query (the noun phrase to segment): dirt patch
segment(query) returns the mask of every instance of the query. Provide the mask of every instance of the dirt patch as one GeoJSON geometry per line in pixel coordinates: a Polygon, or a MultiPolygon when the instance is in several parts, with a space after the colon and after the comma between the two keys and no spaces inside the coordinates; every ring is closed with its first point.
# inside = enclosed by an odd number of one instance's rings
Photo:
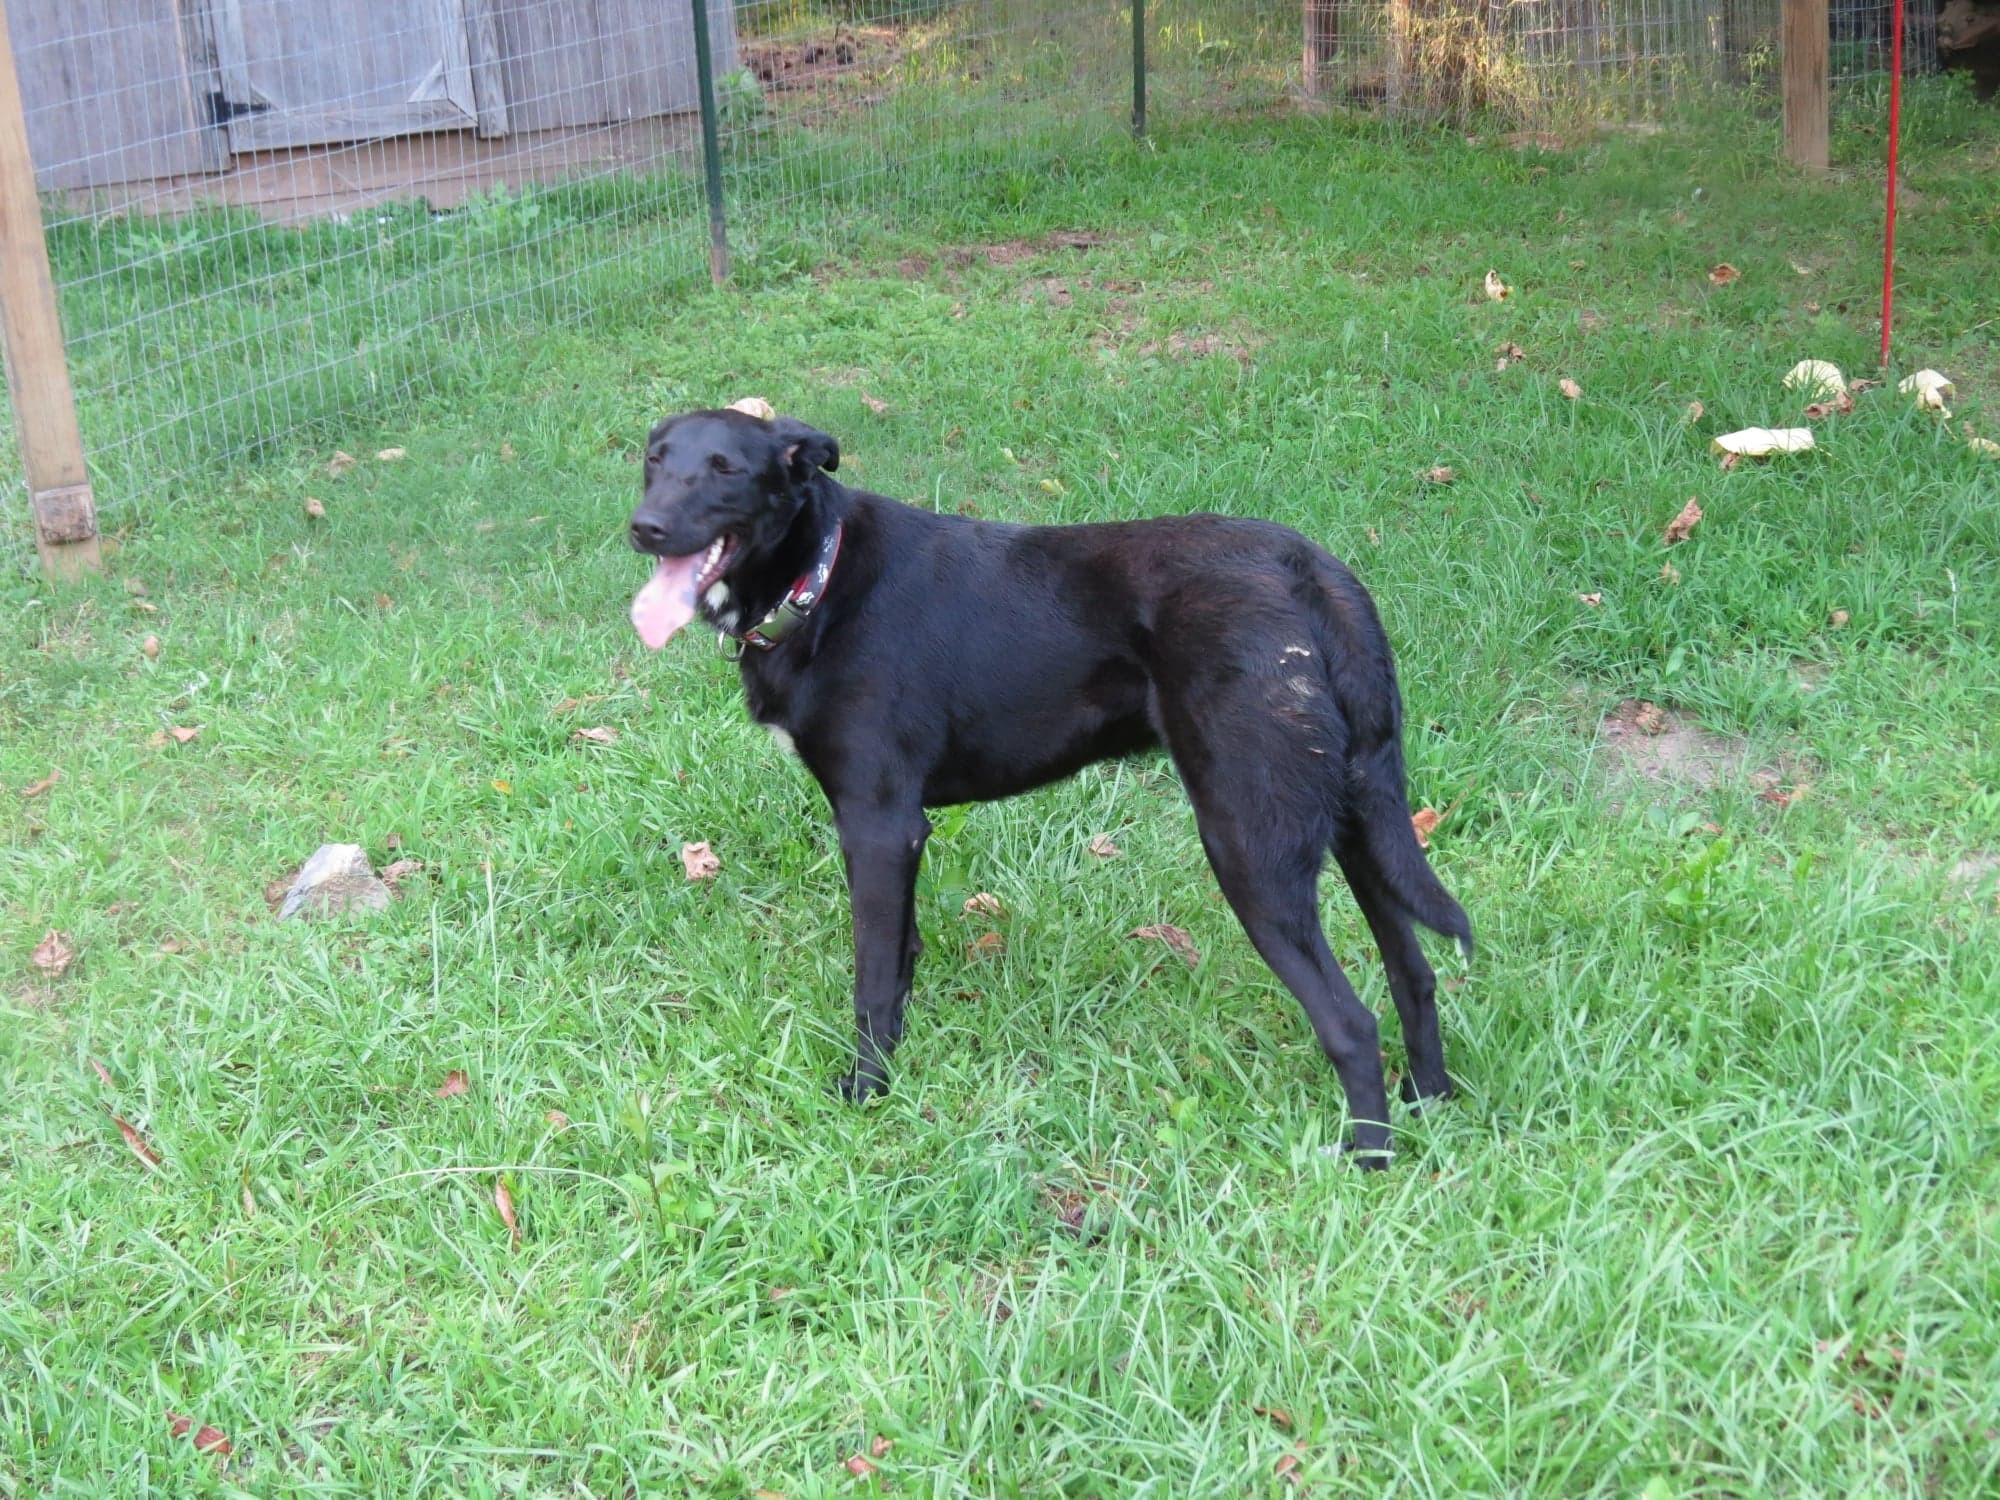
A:
{"type": "Polygon", "coordinates": [[[1175,330],[1163,341],[1149,341],[1136,347],[1134,352],[1142,357],[1163,355],[1174,360],[1199,359],[1222,355],[1233,358],[1240,364],[1249,364],[1256,342],[1246,337],[1235,338],[1219,333],[1189,334],[1175,330]]]}
{"type": "Polygon", "coordinates": [[[1062,277],[1040,277],[1020,289],[1019,296],[1026,301],[1042,300],[1056,307],[1067,308],[1073,306],[1074,296],[1070,286],[1062,277]]]}
{"type": "MultiPolygon", "coordinates": [[[[1947,872],[1947,882],[1953,886],[1966,889],[1974,896],[2000,876],[2000,852],[1974,851],[1957,859],[1947,872]]],[[[2000,891],[1996,891],[1996,901],[2000,901],[2000,891]]]]}
{"type": "Polygon", "coordinates": [[[1670,789],[1705,791],[1742,783],[1762,799],[1783,805],[1793,799],[1801,774],[1801,762],[1784,755],[1775,764],[1753,765],[1746,744],[1739,738],[1714,732],[1673,710],[1651,702],[1627,698],[1600,722],[1597,758],[1601,769],[1610,779],[1636,779],[1670,789]]]}
{"type": "Polygon", "coordinates": [[[817,91],[839,81],[843,75],[876,75],[901,58],[903,50],[897,32],[887,28],[839,28],[815,36],[746,44],[740,50],[741,65],[769,92],[817,91]]]}
{"type": "Polygon", "coordinates": [[[916,255],[903,258],[897,264],[898,272],[907,279],[919,278],[938,266],[948,269],[964,269],[980,263],[1002,267],[1013,266],[1036,256],[1053,252],[1087,250],[1108,243],[1108,236],[1092,231],[1058,231],[994,243],[947,247],[933,255],[916,255]]]}

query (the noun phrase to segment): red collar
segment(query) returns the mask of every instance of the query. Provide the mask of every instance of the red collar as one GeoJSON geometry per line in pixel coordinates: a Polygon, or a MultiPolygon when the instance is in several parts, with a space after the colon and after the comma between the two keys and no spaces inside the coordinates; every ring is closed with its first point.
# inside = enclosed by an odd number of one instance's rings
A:
{"type": "Polygon", "coordinates": [[[822,539],[813,563],[794,583],[784,598],[758,622],[735,638],[740,644],[770,650],[795,633],[822,599],[839,554],[844,527],[837,523],[822,539]]]}

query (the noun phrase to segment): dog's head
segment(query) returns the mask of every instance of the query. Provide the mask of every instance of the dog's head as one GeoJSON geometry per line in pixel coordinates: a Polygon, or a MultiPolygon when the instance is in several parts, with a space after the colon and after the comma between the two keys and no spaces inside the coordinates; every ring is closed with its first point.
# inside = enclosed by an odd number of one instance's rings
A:
{"type": "Polygon", "coordinates": [[[790,417],[765,419],[735,410],[702,410],[666,419],[653,428],[646,445],[641,501],[629,525],[634,548],[657,559],[654,573],[633,604],[632,619],[647,647],[658,649],[692,618],[699,603],[726,601],[730,572],[776,547],[791,529],[816,473],[837,469],[840,451],[834,438],[790,417]]]}

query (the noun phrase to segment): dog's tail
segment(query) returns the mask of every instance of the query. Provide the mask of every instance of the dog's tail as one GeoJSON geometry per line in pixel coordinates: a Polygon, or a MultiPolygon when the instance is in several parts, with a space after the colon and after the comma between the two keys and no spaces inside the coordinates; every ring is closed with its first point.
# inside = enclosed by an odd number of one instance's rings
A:
{"type": "Polygon", "coordinates": [[[1339,702],[1348,732],[1348,782],[1342,798],[1340,840],[1349,847],[1356,843],[1377,875],[1380,889],[1412,920],[1456,941],[1468,959],[1474,946],[1469,916],[1435,876],[1417,836],[1407,798],[1407,780],[1402,744],[1402,704],[1392,652],[1371,599],[1348,569],[1322,553],[1313,572],[1316,586],[1308,591],[1335,698],[1339,702]]]}
{"type": "Polygon", "coordinates": [[[1441,884],[1418,841],[1407,798],[1403,757],[1399,739],[1392,738],[1350,764],[1354,779],[1351,828],[1360,833],[1364,849],[1385,890],[1413,921],[1455,940],[1468,960],[1473,952],[1472,928],[1466,912],[1441,884]]]}

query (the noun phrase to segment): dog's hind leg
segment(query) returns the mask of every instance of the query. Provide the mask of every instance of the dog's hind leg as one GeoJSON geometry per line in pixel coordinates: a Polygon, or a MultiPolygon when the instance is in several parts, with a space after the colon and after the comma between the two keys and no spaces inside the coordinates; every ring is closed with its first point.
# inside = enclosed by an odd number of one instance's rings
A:
{"type": "Polygon", "coordinates": [[[1433,873],[1412,828],[1400,744],[1392,738],[1350,761],[1351,774],[1333,853],[1378,946],[1404,1034],[1410,1069],[1402,1084],[1403,1100],[1420,1109],[1426,1100],[1448,1098],[1453,1090],[1445,1064],[1435,997],[1436,977],[1415,934],[1417,921],[1457,939],[1468,953],[1471,945],[1470,920],[1433,873]]]}
{"type": "Polygon", "coordinates": [[[1360,1000],[1328,945],[1318,917],[1318,877],[1337,822],[1338,783],[1330,766],[1339,764],[1341,730],[1337,719],[1317,713],[1311,726],[1274,715],[1241,678],[1232,683],[1210,682],[1188,696],[1202,705],[1198,713],[1165,700],[1160,707],[1165,735],[1194,807],[1202,844],[1228,901],[1259,954],[1297,999],[1342,1084],[1353,1125],[1352,1151],[1360,1166],[1383,1168],[1390,1157],[1388,1110],[1376,1017],[1360,1000]]]}
{"type": "Polygon", "coordinates": [[[853,1068],[839,1081],[839,1091],[856,1103],[887,1089],[887,1064],[902,1034],[905,1006],[911,990],[915,960],[922,946],[915,923],[915,883],[930,825],[919,808],[836,806],[836,817],[849,886],[855,958],[856,1059],[853,1068]]]}
{"type": "Polygon", "coordinates": [[[1419,1110],[1429,1100],[1450,1098],[1454,1088],[1446,1068],[1435,997],[1436,978],[1407,915],[1380,887],[1381,879],[1358,840],[1341,839],[1334,847],[1335,857],[1379,949],[1404,1036],[1409,1065],[1401,1090],[1403,1100],[1419,1110]]]}

